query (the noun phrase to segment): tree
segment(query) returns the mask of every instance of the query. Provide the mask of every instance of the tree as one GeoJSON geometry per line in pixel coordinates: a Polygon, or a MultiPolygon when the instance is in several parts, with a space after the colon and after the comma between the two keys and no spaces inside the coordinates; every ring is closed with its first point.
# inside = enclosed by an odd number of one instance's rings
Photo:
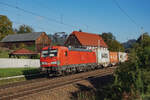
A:
{"type": "Polygon", "coordinates": [[[8,16],[0,15],[0,40],[1,40],[6,36],[9,34],[13,34],[14,32],[13,33],[12,22],[6,17],[8,16]]]}
{"type": "Polygon", "coordinates": [[[150,42],[150,36],[147,34],[143,34],[143,35],[139,37],[137,41],[130,50],[129,57],[129,58],[128,62],[121,64],[117,69],[115,73],[115,85],[120,87],[123,93],[124,91],[128,96],[132,96],[134,99],[137,98],[141,98],[143,94],[149,92],[150,94],[150,77],[147,76],[150,75],[150,42]]]}
{"type": "Polygon", "coordinates": [[[112,36],[114,35],[110,32],[106,33],[102,33],[102,35],[101,35],[104,40],[108,46],[108,49],[111,51],[124,51],[124,49],[123,45],[118,42],[115,37],[116,36],[112,36]]]}
{"type": "Polygon", "coordinates": [[[102,33],[102,38],[103,36],[104,41],[113,40],[117,39],[114,37],[116,36],[112,36],[114,35],[110,32],[106,33],[102,33]]]}
{"type": "Polygon", "coordinates": [[[18,30],[16,30],[18,34],[26,33],[30,33],[34,31],[33,28],[29,27],[31,26],[25,25],[21,25],[18,30]]]}
{"type": "Polygon", "coordinates": [[[50,37],[52,41],[52,45],[64,45],[64,41],[65,42],[68,35],[67,36],[66,32],[57,32],[52,35],[49,35],[49,37],[50,37]]]}
{"type": "Polygon", "coordinates": [[[150,46],[150,37],[147,32],[145,33],[144,33],[137,39],[137,43],[139,43],[139,45],[143,46],[141,47],[150,46]]]}

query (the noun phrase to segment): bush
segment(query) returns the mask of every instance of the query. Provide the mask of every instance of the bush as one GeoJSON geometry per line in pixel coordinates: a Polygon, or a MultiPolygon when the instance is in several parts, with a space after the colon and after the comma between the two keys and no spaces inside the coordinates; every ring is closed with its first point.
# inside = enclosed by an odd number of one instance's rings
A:
{"type": "Polygon", "coordinates": [[[19,46],[19,49],[26,48],[26,45],[23,43],[22,42],[19,46]]]}

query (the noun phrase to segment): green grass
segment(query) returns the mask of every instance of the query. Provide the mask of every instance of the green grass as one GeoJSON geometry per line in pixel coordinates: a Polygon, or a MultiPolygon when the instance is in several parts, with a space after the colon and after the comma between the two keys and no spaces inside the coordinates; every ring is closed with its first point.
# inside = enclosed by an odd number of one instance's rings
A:
{"type": "Polygon", "coordinates": [[[39,68],[0,68],[0,78],[5,77],[15,76],[20,75],[26,75],[35,74],[40,72],[39,68]]]}

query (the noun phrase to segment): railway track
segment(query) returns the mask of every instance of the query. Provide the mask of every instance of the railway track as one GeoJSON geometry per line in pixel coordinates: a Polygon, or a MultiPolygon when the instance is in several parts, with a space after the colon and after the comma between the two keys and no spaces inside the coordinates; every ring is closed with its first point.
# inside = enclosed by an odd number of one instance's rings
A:
{"type": "Polygon", "coordinates": [[[103,76],[110,74],[112,74],[115,68],[111,67],[113,68],[100,69],[88,72],[87,72],[76,74],[71,75],[62,77],[58,77],[50,79],[44,79],[39,81],[37,80],[30,83],[26,83],[17,85],[13,87],[10,87],[0,88],[0,100],[5,100],[18,99],[22,99],[26,98],[26,97],[34,94],[39,93],[43,91],[49,90],[57,87],[63,86],[69,84],[75,83],[82,80],[86,79],[90,77],[94,77],[103,76]]]}

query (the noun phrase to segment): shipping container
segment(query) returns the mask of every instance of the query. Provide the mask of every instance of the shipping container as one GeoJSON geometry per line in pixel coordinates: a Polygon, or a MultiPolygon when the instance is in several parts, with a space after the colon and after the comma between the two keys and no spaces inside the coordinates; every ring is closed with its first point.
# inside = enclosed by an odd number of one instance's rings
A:
{"type": "Polygon", "coordinates": [[[118,56],[118,52],[111,52],[110,50],[109,54],[110,58],[110,62],[112,65],[116,65],[119,61],[118,56]]]}
{"type": "Polygon", "coordinates": [[[109,66],[110,62],[109,54],[109,50],[106,48],[104,48],[100,47],[102,48],[98,48],[94,51],[96,52],[97,60],[98,65],[100,65],[105,66],[103,67],[109,66]]]}
{"type": "Polygon", "coordinates": [[[128,57],[127,53],[123,52],[118,52],[119,62],[123,62],[127,61],[128,57]]]}

